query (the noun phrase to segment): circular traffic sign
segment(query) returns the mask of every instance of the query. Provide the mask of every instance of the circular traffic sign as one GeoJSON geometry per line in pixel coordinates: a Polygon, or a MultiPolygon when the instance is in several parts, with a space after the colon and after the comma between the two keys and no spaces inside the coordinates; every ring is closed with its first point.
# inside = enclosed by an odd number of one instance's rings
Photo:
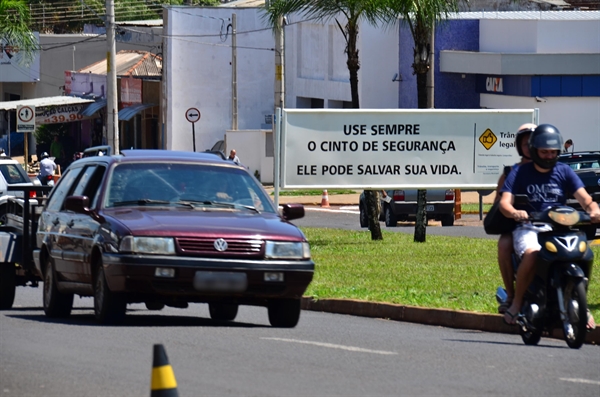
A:
{"type": "Polygon", "coordinates": [[[31,107],[27,106],[22,106],[19,110],[17,117],[18,117],[19,121],[26,123],[30,122],[33,118],[35,114],[35,113],[31,107]]]}
{"type": "Polygon", "coordinates": [[[200,112],[198,109],[194,108],[190,108],[186,111],[185,116],[186,118],[189,122],[194,123],[200,120],[201,116],[200,112]]]}

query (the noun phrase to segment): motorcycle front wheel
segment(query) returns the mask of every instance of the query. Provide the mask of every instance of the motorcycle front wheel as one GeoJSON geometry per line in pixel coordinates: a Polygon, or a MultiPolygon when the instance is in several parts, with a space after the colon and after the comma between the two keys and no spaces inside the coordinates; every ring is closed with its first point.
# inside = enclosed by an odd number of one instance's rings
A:
{"type": "Polygon", "coordinates": [[[567,282],[564,292],[564,304],[567,316],[563,323],[563,329],[565,341],[570,348],[579,349],[585,341],[586,334],[587,314],[587,305],[586,292],[584,280],[580,279],[574,279],[567,282]]]}
{"type": "Polygon", "coordinates": [[[520,330],[520,334],[525,345],[537,345],[539,342],[541,338],[542,334],[542,330],[540,329],[533,330],[529,329],[525,332],[521,327],[520,330]]]}

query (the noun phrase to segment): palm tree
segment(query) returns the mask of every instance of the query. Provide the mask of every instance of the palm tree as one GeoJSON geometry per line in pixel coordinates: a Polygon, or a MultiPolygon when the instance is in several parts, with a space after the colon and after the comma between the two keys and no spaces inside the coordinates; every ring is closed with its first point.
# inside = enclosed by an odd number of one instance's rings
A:
{"type": "Polygon", "coordinates": [[[39,48],[37,40],[29,28],[30,17],[29,8],[25,0],[0,0],[0,40],[4,51],[7,46],[12,47],[10,54],[19,53],[18,62],[24,65],[29,65],[33,60],[39,48]]]}
{"type": "MultiPolygon", "coordinates": [[[[345,52],[347,56],[347,65],[349,72],[352,107],[356,109],[360,108],[358,89],[358,71],[360,67],[359,54],[357,43],[360,22],[365,21],[373,26],[394,24],[398,21],[396,15],[385,0],[274,0],[265,5],[265,13],[268,23],[277,31],[282,28],[279,24],[280,18],[287,14],[298,13],[306,18],[326,22],[334,18],[346,42],[345,52]],[[340,22],[336,17],[345,16],[345,22],[340,22]]],[[[383,240],[378,219],[378,192],[366,189],[365,194],[367,206],[367,211],[372,240],[383,240]]]]}
{"type": "MultiPolygon", "coordinates": [[[[413,52],[414,56],[413,71],[417,78],[418,108],[427,108],[428,103],[427,80],[427,73],[431,70],[430,58],[429,54],[433,52],[432,43],[432,37],[436,24],[446,19],[450,13],[458,11],[458,0],[389,0],[393,9],[403,18],[403,22],[408,24],[414,43],[413,52]]],[[[426,190],[418,190],[418,204],[414,238],[414,242],[426,242],[426,226],[427,222],[426,211],[426,190]]]]}

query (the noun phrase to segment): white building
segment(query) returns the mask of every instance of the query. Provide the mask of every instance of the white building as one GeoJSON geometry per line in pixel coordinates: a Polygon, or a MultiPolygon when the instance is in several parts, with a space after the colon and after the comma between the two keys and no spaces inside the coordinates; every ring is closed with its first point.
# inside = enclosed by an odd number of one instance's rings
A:
{"type": "MultiPolygon", "coordinates": [[[[457,20],[478,19],[479,51],[455,51],[442,49],[436,69],[436,81],[454,76],[475,75],[475,90],[479,96],[480,108],[502,109],[519,108],[540,108],[540,122],[553,124],[560,130],[565,139],[572,139],[576,150],[600,150],[600,11],[550,11],[545,12],[463,13],[456,16],[457,20]]],[[[436,108],[438,96],[447,94],[436,89],[436,108]]],[[[450,29],[456,36],[458,30],[450,29]]]]}

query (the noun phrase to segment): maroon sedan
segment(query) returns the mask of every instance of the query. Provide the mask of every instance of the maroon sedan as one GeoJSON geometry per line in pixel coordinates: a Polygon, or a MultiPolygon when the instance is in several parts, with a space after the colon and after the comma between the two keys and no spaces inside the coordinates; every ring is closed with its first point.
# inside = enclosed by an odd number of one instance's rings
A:
{"type": "Polygon", "coordinates": [[[152,150],[129,150],[117,156],[97,156],[84,158],[73,163],[53,190],[40,217],[34,259],[38,269],[44,276],[43,309],[48,317],[70,316],[74,294],[94,297],[95,316],[101,324],[118,323],[124,319],[127,303],[144,302],[147,308],[157,310],[165,306],[186,307],[190,301],[208,303],[211,318],[223,321],[235,320],[239,304],[267,306],[270,324],[277,327],[294,327],[299,320],[301,298],[315,273],[309,245],[303,233],[288,221],[304,216],[303,205],[285,204],[281,215],[257,180],[244,168],[214,154],[152,150]]]}

